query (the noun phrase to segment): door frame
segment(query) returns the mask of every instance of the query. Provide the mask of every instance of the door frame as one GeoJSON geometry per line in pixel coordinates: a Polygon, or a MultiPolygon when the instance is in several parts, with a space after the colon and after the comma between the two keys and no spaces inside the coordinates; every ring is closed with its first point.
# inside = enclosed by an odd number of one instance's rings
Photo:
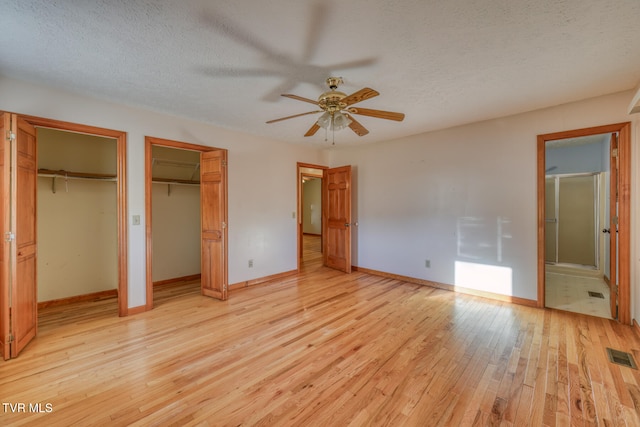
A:
{"type": "Polygon", "coordinates": [[[123,317],[129,315],[128,298],[128,235],[127,212],[127,201],[126,150],[127,136],[126,132],[70,122],[13,113],[25,120],[34,127],[48,128],[63,131],[93,135],[116,139],[116,207],[117,211],[118,281],[118,316],[123,317]]]}
{"type": "MultiPolygon", "coordinates": [[[[180,149],[198,152],[206,152],[222,150],[221,148],[213,147],[154,137],[145,136],[145,208],[146,240],[146,298],[145,311],[153,310],[153,279],[152,275],[153,257],[152,218],[152,170],[153,162],[152,147],[157,146],[180,149]]],[[[225,285],[228,283],[228,246],[225,242],[224,251],[223,276],[225,285]]],[[[223,213],[224,223],[228,223],[228,203],[225,202],[225,208],[223,213]]],[[[223,241],[228,243],[228,226],[223,229],[223,241]]],[[[224,198],[227,199],[227,188],[225,188],[225,193],[224,198]]]]}
{"type": "MultiPolygon", "coordinates": [[[[303,250],[303,220],[302,216],[303,212],[302,203],[303,203],[302,184],[302,177],[306,174],[301,170],[305,168],[318,169],[323,171],[329,169],[327,166],[313,164],[300,162],[297,162],[296,173],[297,171],[296,180],[297,184],[296,188],[297,194],[297,213],[296,211],[297,222],[296,226],[297,230],[297,271],[300,273],[301,269],[303,250]]],[[[324,225],[324,206],[321,211],[322,235],[324,239],[324,232],[325,234],[324,225]]]]}
{"type": "MultiPolygon", "coordinates": [[[[615,223],[614,219],[617,215],[618,211],[618,205],[611,202],[612,198],[618,199],[618,172],[619,166],[617,155],[614,159],[613,153],[618,153],[619,138],[614,138],[612,133],[610,139],[610,145],[609,160],[611,165],[616,161],[616,167],[610,167],[611,171],[610,175],[609,190],[610,197],[609,200],[609,205],[604,208],[608,210],[609,218],[609,223],[605,225],[609,230],[609,259],[610,267],[608,284],[611,292],[618,282],[618,273],[617,269],[618,263],[616,262],[614,267],[611,266],[613,259],[618,260],[618,224],[615,223]],[[616,229],[614,233],[610,233],[612,229],[616,229]]],[[[610,293],[610,311],[613,317],[618,311],[618,302],[616,298],[612,298],[610,293]]]]}
{"type": "Polygon", "coordinates": [[[618,246],[619,286],[618,319],[620,323],[631,325],[630,300],[630,256],[631,194],[630,190],[631,182],[631,122],[623,122],[614,124],[539,135],[537,139],[537,204],[538,230],[537,273],[538,277],[537,294],[537,306],[541,308],[545,307],[545,198],[545,174],[546,166],[545,151],[546,141],[618,132],[619,137],[618,150],[619,168],[618,173],[620,182],[619,193],[619,223],[618,246]]]}

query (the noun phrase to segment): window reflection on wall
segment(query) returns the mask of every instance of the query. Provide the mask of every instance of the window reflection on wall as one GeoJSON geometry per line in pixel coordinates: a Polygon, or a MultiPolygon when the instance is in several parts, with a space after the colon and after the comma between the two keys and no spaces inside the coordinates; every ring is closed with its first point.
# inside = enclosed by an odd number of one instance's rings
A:
{"type": "Polygon", "coordinates": [[[481,261],[489,263],[499,263],[503,262],[503,255],[508,247],[508,244],[512,237],[511,230],[511,219],[499,216],[496,218],[472,217],[462,217],[457,220],[457,256],[465,259],[481,261]]]}

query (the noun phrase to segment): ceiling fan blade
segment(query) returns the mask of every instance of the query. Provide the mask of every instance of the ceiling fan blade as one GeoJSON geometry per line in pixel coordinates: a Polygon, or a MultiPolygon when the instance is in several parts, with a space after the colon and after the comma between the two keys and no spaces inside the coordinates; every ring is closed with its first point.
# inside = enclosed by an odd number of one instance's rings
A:
{"type": "Polygon", "coordinates": [[[252,69],[230,68],[201,67],[196,67],[195,71],[208,76],[215,77],[260,77],[279,76],[281,73],[277,71],[265,69],[252,69]]]}
{"type": "Polygon", "coordinates": [[[291,94],[283,94],[280,96],[286,97],[297,100],[314,104],[314,105],[318,105],[318,102],[314,100],[291,94]]]}
{"type": "Polygon", "coordinates": [[[308,30],[307,31],[305,43],[302,56],[301,58],[304,63],[309,63],[317,52],[320,40],[327,27],[327,19],[330,11],[327,2],[320,0],[315,2],[315,4],[311,6],[310,14],[311,20],[307,26],[308,30]]]}
{"type": "Polygon", "coordinates": [[[209,10],[204,10],[200,20],[217,32],[246,46],[254,49],[258,52],[275,61],[282,58],[282,54],[266,44],[262,42],[263,38],[239,26],[231,20],[229,16],[222,15],[219,11],[209,10]]]}
{"type": "Polygon", "coordinates": [[[369,88],[364,88],[342,99],[341,102],[344,102],[347,106],[369,99],[379,95],[379,92],[373,89],[369,88]]]}
{"type": "Polygon", "coordinates": [[[288,78],[280,84],[272,89],[260,99],[270,102],[276,102],[280,99],[279,96],[284,92],[294,89],[297,84],[298,83],[292,79],[288,78]]]}
{"type": "Polygon", "coordinates": [[[359,136],[363,136],[369,133],[369,131],[360,123],[352,116],[349,115],[349,120],[350,118],[351,122],[348,126],[359,136]]]}
{"type": "Polygon", "coordinates": [[[404,119],[405,115],[402,113],[393,112],[378,110],[362,108],[352,108],[354,107],[346,109],[349,113],[362,115],[390,120],[401,121],[404,119]]]}
{"type": "Polygon", "coordinates": [[[340,63],[327,66],[328,69],[333,70],[342,70],[355,68],[359,68],[372,65],[377,62],[377,58],[364,58],[366,59],[356,60],[340,63]]]}
{"type": "Polygon", "coordinates": [[[289,119],[306,115],[318,113],[323,112],[320,110],[316,111],[314,111],[298,114],[280,118],[272,120],[265,122],[268,124],[277,122],[289,119]]]}
{"type": "Polygon", "coordinates": [[[306,137],[313,136],[320,128],[316,121],[312,126],[305,134],[304,136],[306,137]]]}

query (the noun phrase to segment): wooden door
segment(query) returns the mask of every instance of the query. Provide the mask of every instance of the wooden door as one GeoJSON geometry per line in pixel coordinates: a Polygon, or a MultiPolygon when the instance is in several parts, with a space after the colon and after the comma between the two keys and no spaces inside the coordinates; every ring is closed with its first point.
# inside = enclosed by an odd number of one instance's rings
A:
{"type": "Polygon", "coordinates": [[[17,130],[15,147],[12,152],[16,154],[14,164],[16,168],[14,192],[16,214],[15,219],[16,266],[12,268],[11,295],[12,312],[11,317],[11,327],[14,341],[11,346],[11,358],[16,357],[21,350],[35,337],[37,326],[37,292],[36,269],[36,209],[37,187],[36,128],[20,118],[14,118],[11,124],[18,123],[12,127],[17,130]]]}
{"type": "Polygon", "coordinates": [[[9,297],[9,284],[10,272],[9,255],[11,247],[11,243],[6,240],[6,233],[11,232],[10,215],[10,164],[11,144],[10,137],[11,129],[10,114],[6,113],[0,113],[0,133],[1,137],[0,150],[0,190],[2,193],[2,202],[0,205],[0,225],[2,228],[2,243],[0,246],[0,349],[2,358],[6,360],[10,358],[10,321],[9,312],[10,308],[9,297]]]}
{"type": "Polygon", "coordinates": [[[610,197],[609,204],[610,220],[609,225],[610,247],[610,275],[610,308],[612,318],[616,319],[618,316],[618,264],[617,260],[618,224],[618,190],[619,186],[618,177],[618,144],[617,135],[613,133],[610,139],[610,197]]]}
{"type": "Polygon", "coordinates": [[[323,230],[323,249],[324,265],[347,273],[351,273],[351,165],[324,170],[323,179],[323,221],[324,225],[323,230]]]}
{"type": "Polygon", "coordinates": [[[201,153],[201,182],[200,186],[201,196],[201,237],[202,241],[201,260],[201,290],[203,295],[223,300],[227,299],[226,243],[227,239],[226,220],[226,149],[201,153]]]}
{"type": "Polygon", "coordinates": [[[0,305],[0,324],[2,355],[4,359],[16,357],[22,350],[36,335],[37,323],[36,241],[36,195],[37,190],[36,129],[24,120],[15,115],[2,113],[2,141],[0,177],[3,200],[1,212],[3,231],[3,241],[0,256],[1,271],[0,276],[0,290],[2,298],[0,305]]]}

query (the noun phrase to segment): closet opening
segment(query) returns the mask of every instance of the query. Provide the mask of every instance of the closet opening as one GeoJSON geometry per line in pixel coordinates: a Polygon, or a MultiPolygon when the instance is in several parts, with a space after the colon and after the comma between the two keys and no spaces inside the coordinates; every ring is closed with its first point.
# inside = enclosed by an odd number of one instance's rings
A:
{"type": "MultiPolygon", "coordinates": [[[[117,181],[117,140],[112,138],[40,127],[36,127],[37,139],[37,202],[36,207],[38,245],[37,270],[37,291],[38,309],[81,301],[95,301],[118,297],[118,224],[117,181]]],[[[117,305],[112,305],[113,315],[117,316],[117,305]]]]}
{"type": "Polygon", "coordinates": [[[153,239],[152,280],[154,292],[154,306],[159,306],[169,298],[173,298],[187,294],[200,292],[201,267],[200,227],[200,152],[177,148],[153,145],[151,162],[152,182],[152,229],[153,239]],[[161,293],[155,291],[160,289],[166,290],[161,293]]]}
{"type": "Polygon", "coordinates": [[[211,147],[145,136],[145,170],[146,276],[146,301],[145,310],[150,310],[156,305],[161,305],[164,298],[175,298],[188,293],[198,292],[205,296],[225,301],[228,295],[227,232],[227,150],[211,147]],[[162,287],[165,292],[159,293],[156,300],[154,290],[162,287]]]}
{"type": "Polygon", "coordinates": [[[7,239],[0,252],[0,346],[3,359],[16,358],[37,335],[39,317],[45,317],[52,327],[59,327],[69,316],[71,303],[84,300],[95,301],[106,299],[102,304],[92,304],[91,313],[81,312],[81,316],[95,317],[98,311],[108,317],[113,315],[126,316],[133,313],[128,306],[127,253],[126,132],[32,116],[0,112],[0,129],[7,138],[0,151],[0,179],[4,201],[0,214],[7,239]],[[94,270],[88,273],[85,263],[89,263],[94,270]],[[48,305],[47,313],[38,310],[48,305]],[[115,305],[110,299],[117,296],[115,305]],[[101,305],[97,311],[93,305],[101,305]],[[59,313],[52,316],[52,310],[59,313]]]}

